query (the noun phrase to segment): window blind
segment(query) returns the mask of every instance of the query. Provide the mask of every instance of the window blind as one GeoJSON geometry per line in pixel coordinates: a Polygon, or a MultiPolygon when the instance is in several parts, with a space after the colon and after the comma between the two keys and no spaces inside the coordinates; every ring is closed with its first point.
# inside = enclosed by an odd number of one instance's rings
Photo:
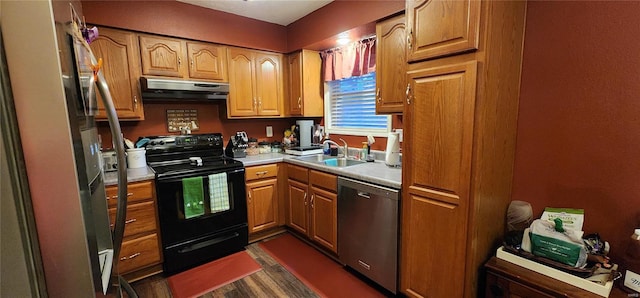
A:
{"type": "Polygon", "coordinates": [[[358,135],[366,135],[366,133],[384,133],[388,132],[389,122],[389,117],[385,115],[376,115],[375,95],[376,83],[375,72],[360,76],[345,79],[332,81],[328,81],[330,100],[329,108],[330,116],[329,131],[342,132],[353,130],[358,135]]]}

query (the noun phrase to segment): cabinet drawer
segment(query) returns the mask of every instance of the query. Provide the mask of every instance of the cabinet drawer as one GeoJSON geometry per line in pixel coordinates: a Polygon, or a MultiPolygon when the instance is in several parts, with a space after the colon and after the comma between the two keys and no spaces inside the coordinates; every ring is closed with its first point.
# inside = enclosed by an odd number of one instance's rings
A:
{"type": "Polygon", "coordinates": [[[307,168],[302,167],[294,165],[288,164],[287,167],[287,174],[289,179],[291,179],[305,183],[307,183],[309,180],[308,172],[307,168]]]}
{"type": "Polygon", "coordinates": [[[248,181],[265,178],[277,177],[278,165],[276,164],[268,164],[270,165],[255,166],[246,168],[246,181],[248,181]]]}
{"type": "Polygon", "coordinates": [[[317,171],[313,170],[309,170],[309,180],[311,185],[325,189],[333,192],[337,192],[337,176],[335,175],[317,171]]]}
{"type": "MultiPolygon", "coordinates": [[[[146,181],[133,183],[128,184],[127,191],[128,203],[132,203],[143,200],[150,199],[153,197],[153,181],[146,181]]],[[[106,187],[106,193],[109,207],[114,207],[117,202],[117,192],[118,188],[115,186],[106,187]]]]}
{"type": "MultiPolygon", "coordinates": [[[[126,220],[125,221],[124,237],[134,235],[140,233],[153,231],[157,229],[155,214],[155,205],[154,201],[150,201],[129,205],[127,208],[126,220]]],[[[115,222],[116,208],[110,208],[109,211],[111,226],[113,229],[113,223],[115,222]]]]}
{"type": "Polygon", "coordinates": [[[156,233],[146,236],[137,238],[123,242],[120,254],[120,258],[118,264],[118,269],[120,274],[126,273],[140,268],[160,262],[160,254],[158,244],[158,237],[156,233]]]}

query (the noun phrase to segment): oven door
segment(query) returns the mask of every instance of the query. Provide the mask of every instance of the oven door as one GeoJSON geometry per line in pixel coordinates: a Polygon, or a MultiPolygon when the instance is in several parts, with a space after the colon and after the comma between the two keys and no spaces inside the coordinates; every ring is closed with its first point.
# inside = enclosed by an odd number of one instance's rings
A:
{"type": "Polygon", "coordinates": [[[247,212],[245,182],[245,172],[244,168],[232,170],[210,171],[203,173],[160,178],[156,182],[159,217],[162,236],[162,242],[165,249],[189,241],[242,225],[246,226],[247,220],[247,212]]]}

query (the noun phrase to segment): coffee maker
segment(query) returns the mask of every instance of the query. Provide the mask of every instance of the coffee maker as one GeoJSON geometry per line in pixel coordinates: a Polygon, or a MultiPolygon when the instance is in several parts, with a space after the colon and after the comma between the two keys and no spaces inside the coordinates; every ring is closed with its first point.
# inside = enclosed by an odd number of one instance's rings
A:
{"type": "Polygon", "coordinates": [[[314,129],[314,124],[313,120],[296,120],[296,128],[298,131],[297,137],[298,141],[298,147],[308,147],[312,145],[312,140],[315,128],[314,129]]]}
{"type": "Polygon", "coordinates": [[[294,132],[296,134],[297,142],[293,147],[285,149],[285,153],[290,154],[299,155],[322,154],[322,148],[319,144],[314,144],[314,133],[316,128],[312,120],[297,120],[295,125],[294,132]]]}

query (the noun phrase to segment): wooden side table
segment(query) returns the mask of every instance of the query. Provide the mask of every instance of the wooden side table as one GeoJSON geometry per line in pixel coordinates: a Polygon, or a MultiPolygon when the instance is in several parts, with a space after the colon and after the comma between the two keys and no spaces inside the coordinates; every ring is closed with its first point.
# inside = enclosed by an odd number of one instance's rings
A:
{"type": "MultiPolygon", "coordinates": [[[[586,297],[593,298],[601,296],[539,273],[498,258],[493,256],[485,265],[486,271],[486,282],[485,297],[491,297],[586,297]]],[[[617,280],[609,296],[609,298],[617,298],[628,297],[626,293],[617,287],[617,280]]]]}

